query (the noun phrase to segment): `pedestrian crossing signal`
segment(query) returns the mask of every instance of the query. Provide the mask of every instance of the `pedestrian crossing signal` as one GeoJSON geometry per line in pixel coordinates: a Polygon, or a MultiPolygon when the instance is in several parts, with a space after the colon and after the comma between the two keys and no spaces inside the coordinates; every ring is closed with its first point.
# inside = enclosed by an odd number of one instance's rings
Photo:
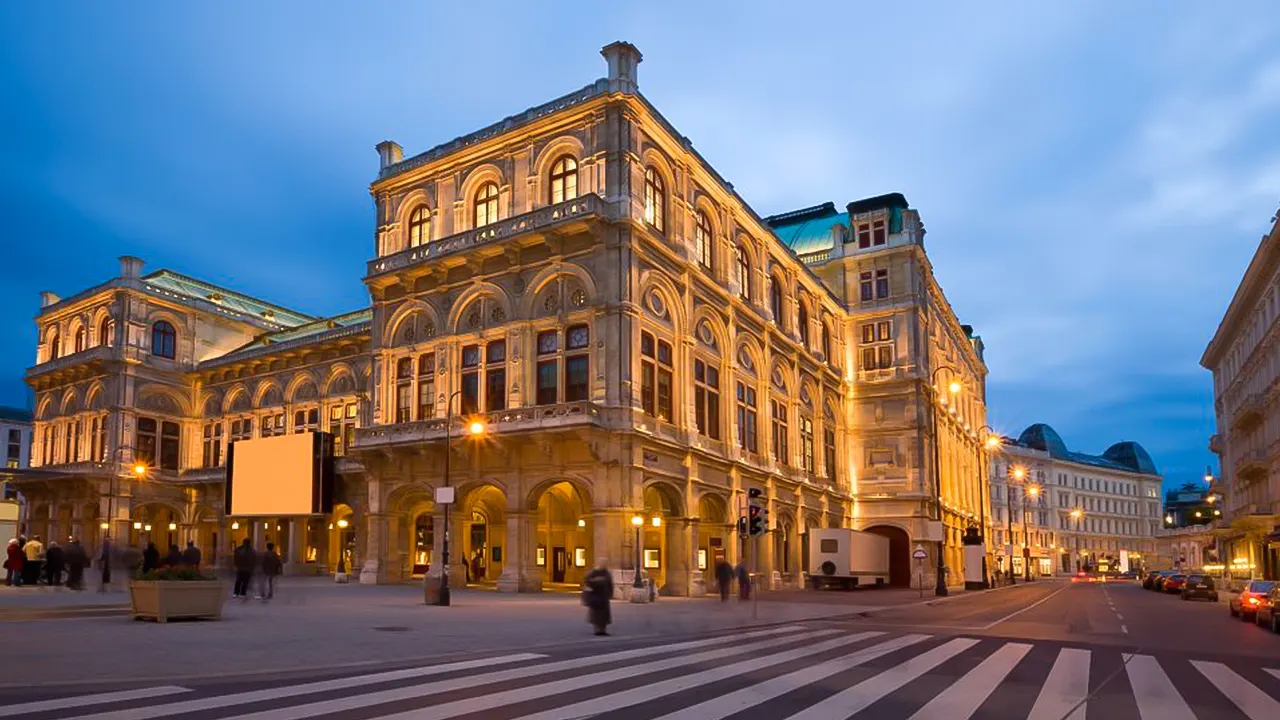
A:
{"type": "Polygon", "coordinates": [[[748,533],[751,536],[757,536],[761,534],[765,531],[765,520],[763,508],[753,504],[748,507],[748,519],[747,517],[748,533]]]}
{"type": "Polygon", "coordinates": [[[747,518],[743,517],[739,517],[737,523],[737,529],[740,537],[744,538],[748,537],[747,524],[747,518]]]}

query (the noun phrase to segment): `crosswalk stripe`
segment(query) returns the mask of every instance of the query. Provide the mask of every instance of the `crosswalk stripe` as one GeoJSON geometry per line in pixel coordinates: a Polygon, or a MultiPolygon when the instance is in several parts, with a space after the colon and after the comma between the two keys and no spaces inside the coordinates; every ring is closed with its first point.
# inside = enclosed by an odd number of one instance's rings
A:
{"type": "MultiPolygon", "coordinates": [[[[571,720],[588,714],[595,708],[603,706],[613,709],[634,706],[656,698],[664,697],[677,693],[762,669],[788,663],[854,643],[882,633],[865,634],[849,636],[760,658],[755,658],[685,676],[678,677],[561,707],[525,716],[519,720],[571,720]]],[[[928,636],[915,636],[914,640],[900,642],[888,641],[893,647],[884,649],[880,654],[923,640],[928,636]]],[[[726,712],[720,715],[695,713],[694,718],[723,717],[731,712],[726,712]]],[[[814,676],[811,681],[820,679],[814,676]]]]}
{"type": "Polygon", "coordinates": [[[956,720],[970,717],[1032,648],[1031,644],[1007,643],[937,696],[912,716],[911,720],[956,720]]]}
{"type": "MultiPolygon", "coordinates": [[[[209,697],[191,701],[109,713],[97,713],[67,720],[142,720],[247,704],[334,690],[353,688],[359,686],[434,675],[497,664],[520,662],[525,660],[542,659],[544,655],[523,653],[460,663],[422,667],[241,693],[209,697]]],[[[736,637],[721,637],[642,648],[530,667],[458,679],[469,683],[459,687],[471,687],[473,677],[487,677],[493,682],[594,665],[599,663],[625,660],[657,654],[709,646],[756,637],[765,637],[798,630],[795,625],[750,632],[736,637]]]]}
{"type": "MultiPolygon", "coordinates": [[[[927,639],[928,635],[905,635],[855,652],[849,655],[812,666],[730,693],[726,694],[663,716],[660,720],[719,720],[769,700],[865,663],[882,656],[927,639]]],[[[530,720],[534,715],[519,720],[530,720]]],[[[600,699],[607,701],[613,696],[600,699]]],[[[605,703],[612,708],[613,704],[605,703]]]]}
{"type": "Polygon", "coordinates": [[[1027,720],[1086,720],[1086,707],[1084,701],[1088,698],[1091,651],[1064,647],[1059,653],[1029,715],[1027,720]]]}
{"type": "Polygon", "coordinates": [[[863,681],[791,716],[788,720],[843,720],[864,709],[876,701],[923,675],[947,660],[977,644],[978,640],[966,638],[957,638],[863,681]]]}
{"type": "Polygon", "coordinates": [[[1125,665],[1132,690],[1142,720],[1196,720],[1195,716],[1172,682],[1154,657],[1145,655],[1132,655],[1125,665]]]}
{"type": "MultiPolygon", "coordinates": [[[[459,715],[484,709],[496,697],[520,698],[527,694],[528,699],[544,696],[543,689],[555,688],[554,693],[576,690],[669,669],[711,661],[838,633],[838,630],[819,630],[743,644],[740,636],[729,636],[721,641],[738,641],[732,647],[664,659],[526,687],[504,693],[482,695],[437,706],[386,716],[380,716],[380,720],[395,718],[412,718],[418,720],[459,715]]],[[[340,698],[229,718],[224,720],[295,720],[404,700],[425,698],[445,692],[595,665],[610,661],[608,655],[579,658],[574,660],[411,686],[357,696],[340,698]]],[[[516,699],[507,702],[520,702],[516,699]]]]}
{"type": "Polygon", "coordinates": [[[1280,703],[1221,663],[1215,662],[1191,661],[1191,664],[1244,713],[1252,720],[1275,720],[1280,717],[1280,703]]]}
{"type": "Polygon", "coordinates": [[[108,703],[152,698],[190,692],[187,688],[175,686],[156,687],[53,699],[17,704],[0,706],[0,717],[7,717],[32,713],[75,708],[108,703]]]}

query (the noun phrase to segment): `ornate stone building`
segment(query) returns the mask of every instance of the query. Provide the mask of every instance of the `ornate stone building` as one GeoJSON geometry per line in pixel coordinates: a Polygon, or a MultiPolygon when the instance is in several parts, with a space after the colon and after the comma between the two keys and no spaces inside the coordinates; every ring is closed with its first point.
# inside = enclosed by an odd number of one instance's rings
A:
{"type": "Polygon", "coordinates": [[[1226,530],[1224,558],[1254,566],[1258,573],[1269,579],[1280,578],[1280,219],[1273,218],[1271,230],[1264,235],[1200,363],[1213,374],[1216,433],[1210,440],[1210,449],[1219,456],[1221,483],[1216,489],[1223,495],[1226,530]]]}
{"type": "Polygon", "coordinates": [[[735,563],[746,549],[733,528],[749,489],[763,491],[771,531],[753,547],[760,570],[779,583],[800,581],[806,531],[818,527],[858,527],[891,537],[894,582],[912,582],[911,546],[943,547],[952,585],[963,581],[960,533],[987,524],[978,439],[986,416],[982,342],[958,321],[931,273],[919,214],[898,194],[761,218],[637,90],[638,50],[616,42],[603,50],[609,75],[572,93],[410,158],[393,141],[379,144],[375,244],[364,272],[371,308],[335,318],[313,318],[166,271],[141,276],[140,262],[126,257],[121,277],[65,300],[49,296],[38,318],[42,343],[28,378],[38,397],[35,458],[45,471],[23,482],[35,503],[32,525],[94,537],[105,523],[120,537],[193,537],[210,551],[249,534],[283,543],[293,572],[331,572],[340,560],[370,583],[439,574],[445,508],[434,504],[434,490],[448,483],[458,494],[450,509],[451,579],[523,591],[577,582],[598,557],[629,578],[638,561],[667,594],[698,593],[718,556],[735,563]],[[237,519],[222,516],[220,488],[227,442],[307,429],[330,430],[337,438],[340,504],[329,518],[237,519]]]}

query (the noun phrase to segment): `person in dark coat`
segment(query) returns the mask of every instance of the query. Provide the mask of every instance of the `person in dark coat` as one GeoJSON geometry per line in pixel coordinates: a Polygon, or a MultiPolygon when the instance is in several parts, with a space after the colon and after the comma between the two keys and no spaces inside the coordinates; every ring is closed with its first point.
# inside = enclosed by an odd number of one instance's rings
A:
{"type": "Polygon", "coordinates": [[[744,601],[749,599],[751,590],[751,579],[745,561],[739,563],[736,569],[736,573],[739,585],[739,599],[744,601]]]}
{"type": "Polygon", "coordinates": [[[261,561],[262,576],[260,593],[257,599],[268,600],[273,598],[276,579],[282,572],[283,566],[281,558],[277,552],[274,543],[267,542],[266,551],[262,556],[261,561]]]}
{"type": "Polygon", "coordinates": [[[198,570],[202,558],[201,551],[195,545],[194,541],[188,541],[187,547],[183,552],[183,563],[193,570],[198,570]]]}
{"type": "Polygon", "coordinates": [[[8,541],[6,560],[4,566],[6,573],[6,586],[22,585],[22,576],[25,557],[22,551],[22,541],[16,537],[8,541]]]}
{"type": "Polygon", "coordinates": [[[164,562],[164,566],[171,568],[178,568],[185,565],[183,554],[177,544],[171,544],[164,562]]]}
{"type": "Polygon", "coordinates": [[[604,561],[600,560],[595,568],[588,573],[584,580],[584,602],[587,606],[589,623],[593,626],[595,635],[600,636],[608,635],[607,628],[611,621],[611,608],[610,603],[614,593],[614,586],[611,574],[607,568],[604,561]]]}
{"type": "Polygon", "coordinates": [[[55,542],[51,541],[46,553],[45,564],[45,569],[48,585],[53,586],[62,586],[62,575],[65,568],[65,551],[55,542]]]}
{"type": "Polygon", "coordinates": [[[246,598],[257,562],[257,557],[249,538],[245,538],[239,547],[235,548],[233,560],[236,576],[233,592],[233,597],[246,598]]]}
{"type": "Polygon", "coordinates": [[[84,569],[88,564],[88,556],[78,538],[72,537],[65,553],[65,558],[68,576],[67,583],[68,587],[74,590],[82,590],[84,569]]]}
{"type": "Polygon", "coordinates": [[[733,569],[724,558],[716,561],[715,572],[715,576],[722,602],[728,601],[730,590],[734,575],[733,569]]]}
{"type": "Polygon", "coordinates": [[[112,547],[109,536],[104,536],[102,544],[97,558],[98,566],[100,570],[100,582],[99,593],[105,593],[111,581],[112,547]]]}
{"type": "Polygon", "coordinates": [[[160,555],[158,549],[152,541],[148,543],[142,554],[142,558],[141,573],[145,574],[155,570],[159,567],[160,559],[160,555]]]}

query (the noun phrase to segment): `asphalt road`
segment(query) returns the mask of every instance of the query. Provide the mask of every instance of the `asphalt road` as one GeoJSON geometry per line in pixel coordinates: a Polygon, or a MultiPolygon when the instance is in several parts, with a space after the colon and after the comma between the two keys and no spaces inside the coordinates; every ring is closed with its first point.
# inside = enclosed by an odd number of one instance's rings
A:
{"type": "Polygon", "coordinates": [[[657,718],[876,718],[1104,718],[1243,718],[1280,719],[1280,636],[1229,617],[1225,604],[1191,603],[1126,584],[1070,584],[1045,582],[956,598],[925,606],[674,639],[589,638],[577,644],[483,653],[469,659],[321,673],[308,678],[220,680],[110,688],[10,691],[0,694],[0,717],[128,720],[157,717],[254,720],[316,717],[421,719],[426,718],[657,718]]]}

